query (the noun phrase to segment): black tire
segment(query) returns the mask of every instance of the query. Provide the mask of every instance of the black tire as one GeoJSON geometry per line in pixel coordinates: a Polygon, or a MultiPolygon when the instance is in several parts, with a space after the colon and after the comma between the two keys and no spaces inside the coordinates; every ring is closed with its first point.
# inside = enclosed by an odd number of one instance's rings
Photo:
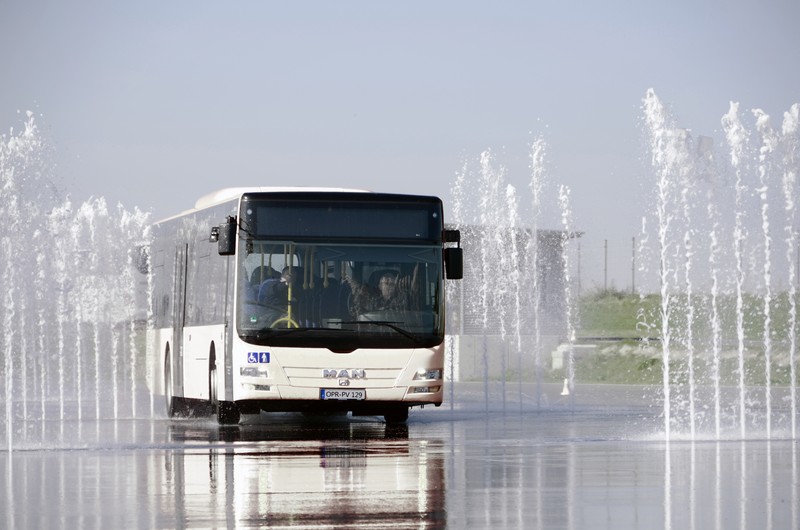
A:
{"type": "Polygon", "coordinates": [[[217,373],[215,349],[213,342],[210,347],[209,358],[208,392],[209,398],[209,404],[212,411],[216,411],[218,401],[217,388],[217,373]]]}
{"type": "Polygon", "coordinates": [[[219,400],[217,389],[217,370],[215,350],[215,346],[212,342],[209,357],[209,399],[210,409],[217,417],[217,421],[219,425],[236,425],[240,420],[241,415],[238,407],[233,402],[223,401],[219,400]]]}
{"type": "Polygon", "coordinates": [[[164,389],[166,414],[170,418],[185,418],[190,416],[192,412],[192,408],[185,399],[174,395],[174,389],[172,375],[171,356],[168,346],[165,354],[164,377],[164,389]]]}
{"type": "Polygon", "coordinates": [[[217,414],[217,420],[219,425],[235,425],[239,423],[241,414],[238,407],[235,403],[227,401],[218,401],[216,412],[217,414]]]}
{"type": "Polygon", "coordinates": [[[384,413],[384,418],[387,424],[401,424],[406,422],[408,418],[409,412],[409,408],[406,406],[400,406],[384,413]]]}
{"type": "Polygon", "coordinates": [[[168,345],[165,353],[164,374],[164,390],[166,414],[170,419],[178,416],[179,407],[177,405],[174,395],[174,391],[172,375],[171,359],[169,347],[168,345]]]}

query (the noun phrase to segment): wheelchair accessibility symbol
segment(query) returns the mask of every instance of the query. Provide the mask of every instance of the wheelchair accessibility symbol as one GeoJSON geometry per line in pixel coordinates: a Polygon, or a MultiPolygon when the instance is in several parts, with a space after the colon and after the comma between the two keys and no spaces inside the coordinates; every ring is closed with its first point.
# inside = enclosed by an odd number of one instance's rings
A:
{"type": "Polygon", "coordinates": [[[270,363],[270,352],[248,352],[248,357],[247,361],[249,364],[253,364],[270,363]]]}

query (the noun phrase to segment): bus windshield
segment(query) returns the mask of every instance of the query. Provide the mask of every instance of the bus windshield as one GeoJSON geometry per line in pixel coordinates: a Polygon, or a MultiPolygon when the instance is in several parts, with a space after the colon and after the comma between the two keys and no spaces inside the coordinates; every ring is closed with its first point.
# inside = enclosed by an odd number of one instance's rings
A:
{"type": "Polygon", "coordinates": [[[325,347],[332,350],[351,351],[357,348],[388,348],[431,347],[441,343],[444,334],[441,246],[427,242],[414,244],[300,241],[273,238],[262,239],[251,237],[241,237],[238,252],[239,275],[237,313],[238,332],[244,340],[255,344],[281,346],[325,347]]]}

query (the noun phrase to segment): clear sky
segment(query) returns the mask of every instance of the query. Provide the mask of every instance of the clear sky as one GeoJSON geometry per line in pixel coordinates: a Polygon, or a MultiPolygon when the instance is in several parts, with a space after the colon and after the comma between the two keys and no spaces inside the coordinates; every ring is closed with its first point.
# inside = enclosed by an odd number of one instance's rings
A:
{"type": "MultiPolygon", "coordinates": [[[[520,190],[527,190],[529,145],[540,133],[548,143],[549,179],[571,187],[576,228],[591,234],[595,247],[605,237],[627,258],[645,207],[647,159],[642,129],[642,98],[652,86],[683,126],[700,134],[715,135],[731,100],[779,116],[800,98],[800,2],[794,0],[542,2],[406,1],[205,1],[201,0],[85,1],[0,0],[0,125],[3,135],[21,126],[26,110],[32,110],[52,146],[61,186],[77,201],[95,195],[153,212],[156,219],[190,207],[198,196],[222,187],[245,185],[321,185],[440,195],[448,202],[455,175],[465,163],[476,164],[481,152],[490,147],[520,190]]],[[[615,282],[622,287],[629,280],[623,265],[615,282]]]]}

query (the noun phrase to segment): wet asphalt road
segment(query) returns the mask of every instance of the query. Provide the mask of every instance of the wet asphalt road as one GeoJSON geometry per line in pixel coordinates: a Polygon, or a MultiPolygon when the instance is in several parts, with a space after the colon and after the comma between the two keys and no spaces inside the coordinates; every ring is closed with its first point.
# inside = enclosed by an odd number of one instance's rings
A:
{"type": "Polygon", "coordinates": [[[488,400],[482,385],[460,385],[453,406],[413,411],[406,427],[387,426],[378,418],[311,418],[290,414],[252,416],[234,428],[219,428],[210,420],[138,419],[30,422],[16,425],[12,450],[0,450],[0,475],[4,480],[0,497],[0,527],[7,528],[337,528],[698,528],[800,529],[800,442],[777,432],[771,441],[757,436],[743,440],[664,440],[658,410],[640,402],[647,389],[628,387],[595,387],[583,389],[579,398],[563,398],[555,387],[545,389],[533,407],[531,394],[488,400]]]}

